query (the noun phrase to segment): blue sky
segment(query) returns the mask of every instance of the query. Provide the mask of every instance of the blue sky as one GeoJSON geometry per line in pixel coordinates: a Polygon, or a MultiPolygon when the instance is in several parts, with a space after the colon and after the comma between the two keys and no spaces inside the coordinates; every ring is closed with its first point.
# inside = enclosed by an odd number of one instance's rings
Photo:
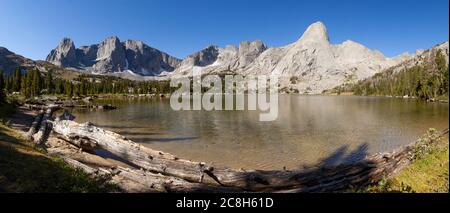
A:
{"type": "Polygon", "coordinates": [[[332,43],[339,43],[349,39],[359,42],[370,48],[377,49],[389,57],[408,51],[412,52],[418,49],[425,49],[449,39],[449,0],[424,0],[420,1],[408,0],[362,0],[358,1],[344,0],[339,1],[261,0],[177,0],[127,0],[79,0],[75,1],[69,0],[0,0],[0,45],[20,54],[33,59],[45,59],[46,55],[58,44],[63,37],[71,37],[77,46],[99,43],[108,36],[117,35],[121,40],[137,39],[177,57],[182,58],[211,44],[222,46],[229,44],[237,45],[240,41],[260,39],[269,46],[281,46],[297,40],[311,22],[322,21],[326,25],[332,43]]]}

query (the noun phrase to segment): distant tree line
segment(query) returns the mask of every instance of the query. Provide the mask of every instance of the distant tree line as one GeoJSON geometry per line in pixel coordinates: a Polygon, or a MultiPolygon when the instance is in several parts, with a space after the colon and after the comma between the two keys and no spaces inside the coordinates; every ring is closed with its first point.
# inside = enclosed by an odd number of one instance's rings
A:
{"type": "Polygon", "coordinates": [[[11,93],[18,92],[27,98],[33,97],[46,94],[73,96],[82,96],[104,94],[149,94],[170,93],[172,90],[168,81],[135,81],[109,76],[98,76],[83,74],[72,80],[68,80],[54,77],[51,71],[43,73],[35,69],[30,69],[23,73],[18,67],[12,74],[6,75],[0,70],[0,97],[2,101],[7,93],[11,93]]]}
{"type": "MultiPolygon", "coordinates": [[[[427,63],[421,65],[417,65],[410,68],[405,68],[397,72],[392,69],[387,70],[384,72],[379,73],[368,79],[360,81],[351,87],[351,89],[355,95],[374,95],[407,96],[415,97],[426,100],[443,96],[448,96],[449,92],[449,69],[447,65],[445,57],[439,49],[436,54],[433,60],[427,63]]],[[[340,89],[346,90],[344,87],[340,89]]]]}

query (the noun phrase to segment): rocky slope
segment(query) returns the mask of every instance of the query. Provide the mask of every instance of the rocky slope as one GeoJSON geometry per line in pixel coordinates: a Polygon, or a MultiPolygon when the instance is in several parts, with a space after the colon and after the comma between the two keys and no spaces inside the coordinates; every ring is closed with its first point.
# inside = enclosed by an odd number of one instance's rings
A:
{"type": "Polygon", "coordinates": [[[341,91],[348,92],[352,92],[357,95],[376,95],[402,97],[414,97],[430,101],[441,100],[448,100],[448,82],[449,42],[444,42],[429,49],[417,51],[416,56],[397,65],[390,67],[375,75],[360,81],[355,84],[342,85],[330,91],[331,93],[341,91]]]}
{"type": "Polygon", "coordinates": [[[392,58],[385,57],[381,52],[369,49],[361,44],[349,40],[337,45],[330,44],[327,30],[323,23],[318,22],[309,26],[302,36],[294,43],[282,47],[268,48],[261,41],[245,42],[241,43],[239,47],[229,46],[225,48],[210,47],[192,55],[183,61],[181,66],[176,69],[170,76],[177,76],[188,75],[194,66],[201,67],[204,74],[209,73],[214,73],[229,72],[246,75],[278,75],[280,78],[280,86],[285,90],[297,90],[302,93],[316,94],[328,89],[349,81],[355,81],[369,77],[386,68],[397,64],[412,57],[413,56],[407,54],[392,58]],[[191,63],[192,59],[201,54],[203,58],[208,58],[207,63],[191,63]]]}
{"type": "Polygon", "coordinates": [[[110,74],[130,71],[135,74],[150,76],[158,75],[164,71],[173,71],[179,65],[180,60],[145,44],[141,41],[129,40],[122,42],[117,37],[113,36],[106,39],[102,42],[98,44],[76,48],[73,41],[68,38],[64,38],[56,48],[47,56],[46,60],[56,65],[64,67],[69,67],[89,71],[96,74],[110,74]]]}
{"type": "Polygon", "coordinates": [[[424,50],[417,50],[415,56],[407,59],[400,63],[395,66],[391,67],[393,69],[393,73],[396,73],[404,69],[407,69],[417,65],[422,65],[427,63],[432,64],[436,57],[436,54],[439,52],[443,55],[446,60],[446,63],[448,67],[449,61],[449,42],[447,41],[440,44],[434,46],[430,49],[424,50]]]}
{"type": "Polygon", "coordinates": [[[173,73],[169,73],[169,76],[174,77],[186,75],[189,75],[194,67],[201,67],[204,74],[232,72],[237,72],[248,66],[262,53],[267,49],[266,45],[260,40],[249,42],[241,42],[238,47],[229,45],[224,48],[220,48],[216,46],[210,46],[189,56],[181,62],[181,65],[173,73]]]}

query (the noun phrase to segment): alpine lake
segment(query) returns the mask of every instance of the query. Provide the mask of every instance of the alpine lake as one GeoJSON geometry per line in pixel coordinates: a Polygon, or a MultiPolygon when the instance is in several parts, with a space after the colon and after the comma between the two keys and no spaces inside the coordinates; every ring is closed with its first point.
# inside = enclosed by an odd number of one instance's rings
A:
{"type": "Polygon", "coordinates": [[[76,117],[77,122],[91,122],[100,127],[119,133],[134,141],[150,148],[174,154],[181,158],[227,166],[235,168],[271,170],[272,169],[293,169],[316,164],[335,164],[356,161],[376,152],[388,152],[400,146],[413,143],[430,128],[441,130],[449,127],[449,105],[445,103],[433,103],[412,99],[379,97],[341,96],[307,96],[291,95],[279,95],[278,110],[278,118],[274,121],[259,121],[260,112],[251,110],[191,111],[174,111],[170,106],[170,98],[120,98],[95,100],[92,104],[110,104],[117,106],[117,110],[76,109],[70,110],[76,117]]]}

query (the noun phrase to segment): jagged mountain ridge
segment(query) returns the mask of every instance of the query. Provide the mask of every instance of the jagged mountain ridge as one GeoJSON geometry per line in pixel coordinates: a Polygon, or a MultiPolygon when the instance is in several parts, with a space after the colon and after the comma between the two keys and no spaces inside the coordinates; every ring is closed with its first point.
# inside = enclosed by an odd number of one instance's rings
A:
{"type": "Polygon", "coordinates": [[[300,93],[317,94],[345,83],[350,83],[367,78],[387,68],[397,65],[414,57],[416,54],[404,54],[391,58],[386,57],[379,51],[370,49],[356,42],[348,40],[340,44],[331,44],[326,27],[322,22],[316,22],[309,26],[298,40],[285,46],[268,48],[262,41],[241,42],[238,46],[229,45],[224,48],[212,45],[181,60],[146,45],[138,41],[128,40],[121,43],[117,37],[110,37],[98,45],[84,46],[76,49],[71,39],[63,39],[59,46],[48,55],[47,61],[60,66],[80,69],[90,71],[96,74],[104,74],[136,78],[140,76],[155,76],[151,79],[166,79],[190,75],[195,67],[200,68],[204,74],[215,74],[226,73],[248,75],[276,75],[280,77],[280,88],[284,91],[296,91],[300,93]]]}
{"type": "MultiPolygon", "coordinates": [[[[174,72],[168,75],[173,77],[189,75],[191,70],[195,67],[201,67],[203,74],[227,72],[246,75],[276,75],[280,77],[280,87],[284,89],[298,90],[301,93],[317,94],[327,89],[332,88],[348,81],[355,81],[369,77],[386,68],[397,64],[414,56],[407,54],[392,58],[387,58],[380,52],[376,50],[372,50],[360,44],[350,40],[345,41],[341,44],[330,44],[327,30],[324,24],[320,22],[316,22],[308,27],[304,34],[294,43],[281,47],[268,48],[260,41],[241,43],[239,47],[229,46],[225,48],[220,48],[216,47],[215,55],[216,61],[211,60],[207,65],[199,65],[185,62],[189,57],[182,62],[182,66],[178,67],[174,72]],[[242,54],[252,56],[241,61],[242,54]],[[242,51],[246,46],[250,46],[252,51],[242,51]]],[[[208,48],[199,52],[202,53],[208,52],[208,48]]]]}
{"type": "Polygon", "coordinates": [[[217,46],[209,46],[206,48],[189,56],[181,62],[180,66],[172,73],[168,73],[169,77],[174,77],[186,75],[189,75],[194,67],[201,67],[204,74],[219,73],[237,71],[246,67],[250,64],[262,53],[268,48],[261,40],[256,40],[251,42],[245,41],[240,43],[238,47],[231,45],[226,46],[224,49],[217,46]]]}
{"type": "Polygon", "coordinates": [[[95,74],[110,74],[118,72],[130,71],[133,73],[145,76],[153,76],[158,75],[162,72],[167,71],[173,71],[179,64],[181,60],[149,46],[140,41],[133,40],[129,40],[122,42],[116,36],[106,38],[102,43],[88,46],[83,46],[76,48],[73,41],[69,38],[64,38],[56,48],[51,51],[46,60],[58,66],[74,68],[89,71],[95,74]]]}

